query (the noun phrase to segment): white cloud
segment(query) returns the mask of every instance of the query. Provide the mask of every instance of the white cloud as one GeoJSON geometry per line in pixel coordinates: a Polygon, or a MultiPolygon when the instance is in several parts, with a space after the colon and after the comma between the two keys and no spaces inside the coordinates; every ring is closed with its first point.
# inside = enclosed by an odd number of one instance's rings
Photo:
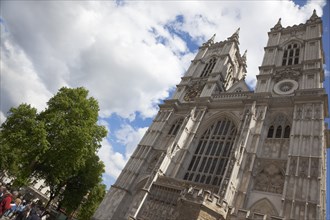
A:
{"type": "Polygon", "coordinates": [[[120,129],[115,132],[115,136],[118,142],[121,144],[125,145],[126,147],[125,157],[128,159],[134,151],[137,146],[137,145],[144,135],[148,128],[146,127],[134,129],[131,125],[127,124],[123,124],[120,129]]]}
{"type": "Polygon", "coordinates": [[[105,165],[105,173],[114,178],[117,178],[124,167],[127,161],[123,156],[122,154],[114,151],[111,145],[107,139],[102,140],[102,147],[98,150],[98,155],[105,165]]]}
{"type": "MultiPolygon", "coordinates": [[[[26,1],[1,1],[1,95],[0,116],[5,119],[5,114],[11,106],[15,106],[23,102],[29,103],[41,110],[45,107],[47,101],[62,86],[76,87],[85,86],[99,102],[101,110],[101,116],[104,120],[113,113],[133,121],[138,111],[142,117],[151,117],[156,114],[159,100],[166,98],[170,89],[180,82],[180,78],[194,56],[188,49],[186,41],[169,31],[169,27],[174,30],[188,33],[199,45],[216,33],[216,41],[225,40],[240,26],[240,51],[248,50],[247,59],[248,69],[247,82],[254,85],[258,67],[261,63],[267,40],[267,33],[281,17],[283,26],[298,24],[303,22],[311,16],[313,9],[317,10],[317,15],[322,16],[322,8],[325,4],[325,1],[310,1],[303,7],[299,7],[291,1],[171,1],[164,2],[158,1],[149,2],[137,1],[128,1],[118,7],[115,1],[46,1],[42,2],[26,1]],[[181,16],[183,22],[177,22],[177,16],[181,16]],[[159,37],[165,41],[159,41],[159,37]]],[[[126,145],[126,153],[115,152],[107,140],[103,141],[99,154],[106,165],[107,174],[116,177],[133,151],[146,129],[147,128],[133,128],[125,123],[120,130],[110,132],[119,143],[126,145]]],[[[101,121],[100,124],[109,127],[106,121],[101,121]]]]}
{"type": "Polygon", "coordinates": [[[102,118],[98,120],[98,125],[104,126],[106,129],[108,133],[109,136],[110,129],[110,125],[108,121],[104,119],[103,120],[102,118]]]}
{"type": "MultiPolygon", "coordinates": [[[[101,160],[104,161],[106,174],[114,178],[117,178],[121,171],[124,167],[126,163],[135,149],[140,140],[148,128],[141,128],[135,129],[128,124],[123,124],[120,129],[115,132],[115,140],[121,145],[125,145],[125,153],[115,152],[110,142],[106,138],[102,142],[102,146],[98,152],[98,154],[101,160]]],[[[104,120],[99,124],[108,125],[104,120]]]]}
{"type": "MultiPolygon", "coordinates": [[[[133,120],[137,111],[146,117],[152,117],[157,111],[155,105],[158,101],[167,97],[169,89],[179,82],[193,55],[188,52],[187,44],[179,37],[171,33],[164,25],[172,25],[175,30],[188,32],[196,42],[201,43],[217,32],[216,40],[221,41],[230,36],[237,28],[241,27],[240,41],[242,51],[248,48],[248,72],[247,81],[254,81],[261,61],[267,38],[266,33],[276,23],[278,18],[282,17],[283,26],[304,22],[311,14],[314,7],[322,16],[322,7],[326,1],[309,1],[305,7],[299,7],[290,1],[243,2],[239,1],[227,2],[156,2],[150,3],[129,1],[118,7],[115,2],[28,2],[6,1],[0,3],[3,9],[1,15],[16,53],[2,62],[2,77],[8,86],[6,87],[8,103],[1,105],[1,112],[6,112],[13,103],[26,102],[42,107],[44,102],[62,86],[83,86],[90,90],[91,95],[99,100],[102,116],[106,117],[115,112],[124,117],[129,117],[133,120]],[[156,40],[152,29],[156,30],[157,34],[165,38],[167,43],[163,45],[156,40]],[[184,22],[176,23],[176,16],[182,16],[184,22]],[[9,63],[14,63],[17,69],[8,67],[9,63]]],[[[5,42],[1,46],[1,52],[6,49],[5,42]]],[[[7,42],[9,37],[1,36],[7,42]]]]}
{"type": "MultiPolygon", "coordinates": [[[[46,105],[46,103],[51,94],[41,80],[38,74],[34,69],[33,65],[24,51],[20,49],[18,45],[13,42],[8,35],[2,33],[1,40],[1,58],[0,62],[1,70],[1,91],[0,95],[1,101],[1,114],[4,115],[9,111],[9,108],[13,106],[17,106],[23,102],[31,103],[35,107],[39,109],[43,109],[46,105]]],[[[1,27],[3,31],[3,26],[1,26],[1,27]]]]}

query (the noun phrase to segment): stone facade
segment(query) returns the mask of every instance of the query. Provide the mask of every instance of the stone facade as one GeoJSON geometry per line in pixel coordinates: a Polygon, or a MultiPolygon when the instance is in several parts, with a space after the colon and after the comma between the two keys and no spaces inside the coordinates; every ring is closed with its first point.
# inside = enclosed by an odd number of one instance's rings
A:
{"type": "Polygon", "coordinates": [[[327,95],[323,87],[324,74],[323,67],[324,60],[322,45],[322,22],[315,12],[305,24],[282,28],[280,21],[271,29],[259,75],[255,91],[250,91],[244,80],[246,72],[246,51],[242,56],[239,49],[239,29],[225,41],[214,42],[214,36],[200,47],[196,56],[177,88],[172,98],[162,104],[157,115],[122,172],[94,215],[93,220],[126,219],[157,220],[177,220],[270,219],[274,220],[287,219],[325,219],[325,188],[326,161],[325,154],[328,132],[324,120],[328,112],[327,95]]]}

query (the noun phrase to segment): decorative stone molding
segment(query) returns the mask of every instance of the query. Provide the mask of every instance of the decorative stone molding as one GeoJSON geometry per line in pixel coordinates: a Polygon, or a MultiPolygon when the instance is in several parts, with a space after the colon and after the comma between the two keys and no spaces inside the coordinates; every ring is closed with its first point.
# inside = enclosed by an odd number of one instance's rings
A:
{"type": "Polygon", "coordinates": [[[284,79],[286,80],[282,80],[275,84],[274,88],[274,92],[279,95],[288,95],[293,94],[296,89],[298,89],[298,83],[296,81],[289,79],[284,79]]]}
{"type": "Polygon", "coordinates": [[[201,81],[195,81],[190,85],[188,86],[187,91],[183,99],[188,102],[191,101],[196,100],[194,99],[200,95],[205,84],[205,82],[201,81]]]}
{"type": "Polygon", "coordinates": [[[284,183],[285,177],[285,172],[286,162],[276,160],[258,159],[254,169],[253,175],[255,178],[254,186],[254,190],[261,191],[269,192],[278,194],[282,194],[283,192],[284,183]]]}
{"type": "Polygon", "coordinates": [[[286,69],[274,72],[273,76],[273,80],[274,78],[275,82],[278,82],[285,79],[290,79],[296,81],[298,81],[301,75],[300,71],[295,69],[289,68],[284,68],[286,69]]]}

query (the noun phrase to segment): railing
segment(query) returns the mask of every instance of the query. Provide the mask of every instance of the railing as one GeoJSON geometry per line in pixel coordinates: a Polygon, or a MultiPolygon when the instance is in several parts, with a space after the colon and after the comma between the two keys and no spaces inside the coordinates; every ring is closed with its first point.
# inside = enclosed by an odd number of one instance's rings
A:
{"type": "Polygon", "coordinates": [[[212,95],[212,98],[215,99],[231,99],[235,98],[240,99],[249,97],[253,94],[255,93],[249,91],[247,92],[238,92],[228,93],[224,93],[212,95]]]}

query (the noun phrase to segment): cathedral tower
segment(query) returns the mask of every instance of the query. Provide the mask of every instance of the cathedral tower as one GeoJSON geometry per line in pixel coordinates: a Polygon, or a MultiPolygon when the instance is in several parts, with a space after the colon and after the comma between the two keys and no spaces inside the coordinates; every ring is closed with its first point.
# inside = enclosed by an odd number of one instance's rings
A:
{"type": "Polygon", "coordinates": [[[323,69],[324,57],[322,47],[322,21],[314,12],[310,19],[304,24],[283,28],[280,21],[271,29],[263,60],[257,80],[255,91],[250,91],[244,80],[246,72],[246,50],[242,56],[239,47],[239,29],[224,41],[214,42],[215,35],[200,47],[198,53],[180,82],[172,98],[164,101],[157,115],[115,183],[111,188],[93,217],[94,220],[125,219],[158,220],[164,219],[175,220],[205,219],[210,220],[237,219],[325,219],[325,156],[327,132],[324,121],[328,111],[327,96],[323,87],[324,74],[323,69]]]}

